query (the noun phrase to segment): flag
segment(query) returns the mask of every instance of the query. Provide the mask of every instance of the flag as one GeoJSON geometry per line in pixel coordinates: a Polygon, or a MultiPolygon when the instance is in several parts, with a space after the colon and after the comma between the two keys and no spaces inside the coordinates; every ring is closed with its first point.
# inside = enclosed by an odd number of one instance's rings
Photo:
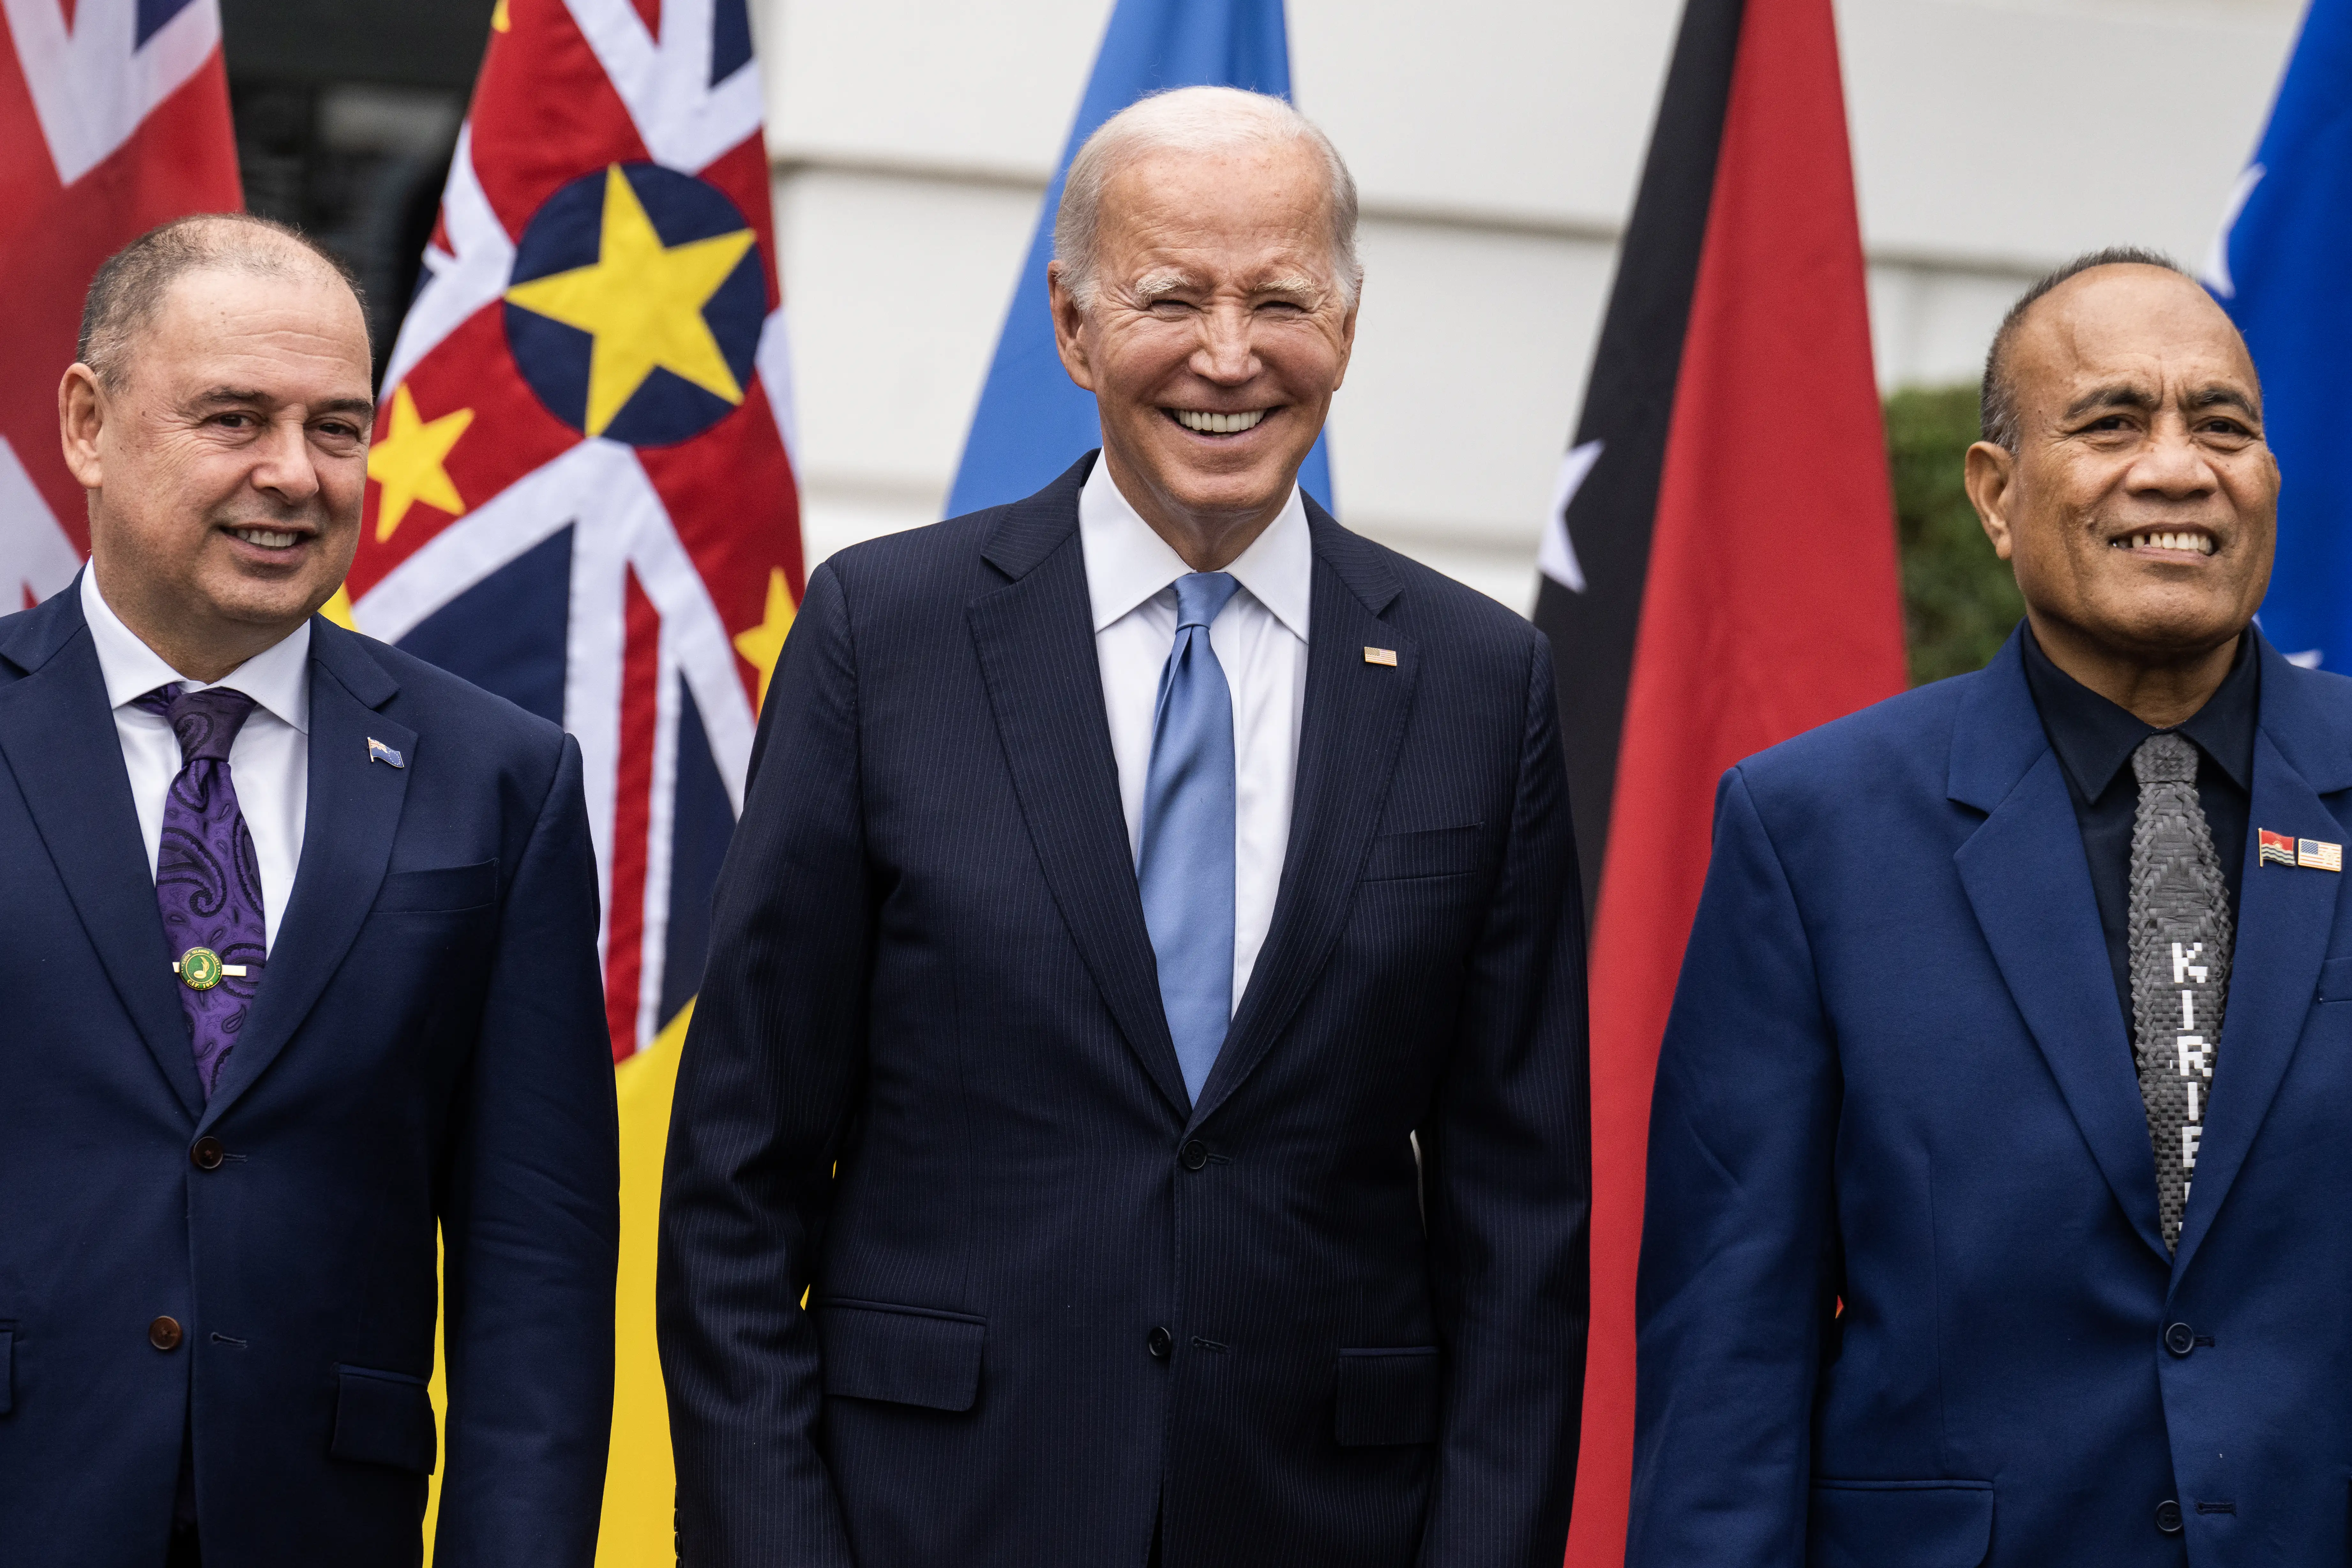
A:
{"type": "Polygon", "coordinates": [[[26,607],[68,585],[88,549],[84,492],[63,464],[56,390],[74,352],[86,289],[101,261],[143,231],[189,213],[239,209],[242,202],[220,46],[221,26],[215,0],[0,0],[0,22],[10,48],[0,63],[0,339],[9,349],[9,374],[0,378],[0,614],[26,607]]]}
{"type": "Polygon", "coordinates": [[[2341,437],[2352,407],[2340,370],[2352,348],[2352,292],[2346,289],[2339,263],[2352,233],[2352,0],[2312,0],[2257,150],[2227,200],[2221,228],[2204,269],[2204,280],[2244,333],[2262,382],[2267,437],[2284,473],[2274,568],[2259,618],[2264,635],[2300,665],[2352,670],[2352,450],[2341,437]]]}
{"type": "MultiPolygon", "coordinates": [[[[1288,99],[1290,79],[1283,0],[1117,0],[1074,126],[1043,203],[1038,222],[973,419],[947,506],[951,516],[1017,500],[1042,489],[1101,440],[1095,396],[1072,382],[1056,354],[1045,274],[1053,255],[1053,230],[1070,163],[1086,140],[1113,115],[1152,92],[1188,86],[1227,85],[1288,99]]],[[[1328,508],[1332,497],[1326,440],[1319,435],[1300,469],[1301,487],[1328,508]]]]}
{"type": "Polygon", "coordinates": [[[1633,1301],[1650,1097],[1657,1051],[1705,871],[1714,788],[1722,771],[1746,754],[1902,689],[1905,666],[1892,512],[1831,0],[1688,0],[1573,442],[1562,464],[1542,545],[1537,620],[1554,646],[1576,828],[1594,919],[1591,953],[1593,1170],[1592,1313],[1582,1447],[1569,1563],[1594,1567],[1622,1563],[1634,1394],[1633,1301]]]}
{"type": "Polygon", "coordinates": [[[756,713],[803,587],[798,509],[788,448],[786,349],[775,270],[759,79],[744,0],[501,0],[415,294],[387,365],[368,463],[369,483],[358,555],[333,614],[551,719],[579,738],[604,910],[600,942],[625,1147],[619,1374],[601,1559],[612,1563],[670,1561],[673,1474],[653,1331],[654,1219],[676,1050],[703,963],[711,889],[740,803],[756,713]]]}

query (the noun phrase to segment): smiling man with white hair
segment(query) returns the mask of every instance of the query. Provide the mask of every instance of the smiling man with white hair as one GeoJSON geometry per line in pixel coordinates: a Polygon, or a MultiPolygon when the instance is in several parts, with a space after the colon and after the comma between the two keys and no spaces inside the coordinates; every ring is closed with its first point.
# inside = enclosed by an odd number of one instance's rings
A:
{"type": "Polygon", "coordinates": [[[1360,289],[1353,184],[1328,139],[1281,100],[1220,88],[1151,97],[1107,122],[1075,159],[1058,217],[1051,301],[1064,364],[1098,400],[1104,444],[1035,497],[836,553],[814,574],[767,702],[744,813],[716,900],[710,965],[681,1066],[664,1190],[660,1327],[678,1466],[678,1542],[685,1564],[986,1565],[1554,1568],[1567,1535],[1583,1371],[1589,1177],[1582,928],[1548,649],[1504,607],[1343,530],[1296,484],[1349,360],[1360,289]]]}

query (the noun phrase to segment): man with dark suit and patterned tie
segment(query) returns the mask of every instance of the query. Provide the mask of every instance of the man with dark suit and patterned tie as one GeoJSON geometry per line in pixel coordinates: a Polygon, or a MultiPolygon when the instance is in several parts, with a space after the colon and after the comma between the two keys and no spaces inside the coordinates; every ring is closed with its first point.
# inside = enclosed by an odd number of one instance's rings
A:
{"type": "Polygon", "coordinates": [[[1097,398],[1104,446],[1030,499],[840,552],[814,573],[766,702],[744,815],[717,897],[710,963],[680,1068],[664,1188],[660,1326],[678,1470],[678,1547],[688,1568],[1557,1568],[1569,1525],[1584,1355],[1588,1172],[1582,929],[1549,653],[1539,635],[1505,607],[1344,531],[1295,483],[1348,363],[1359,295],[1353,184],[1325,137],[1277,99],[1192,88],[1147,100],[1107,122],[1074,160],[1058,216],[1051,292],[1063,363],[1097,398]]]}
{"type": "Polygon", "coordinates": [[[343,577],[357,540],[372,412],[369,345],[359,298],[335,263],[288,229],[235,215],[180,220],[137,240],[99,271],[59,402],[65,457],[87,491],[93,559],[71,588],[0,625],[0,1562],[78,1567],[415,1563],[437,1436],[428,1387],[440,1307],[449,1394],[437,1562],[585,1567],[593,1562],[609,1420],[618,1215],[614,1110],[596,959],[597,893],[576,746],[550,725],[428,666],[315,616],[343,577]]]}
{"type": "Polygon", "coordinates": [[[1968,493],[2023,595],[2026,620],[1985,670],[1926,687],[1744,761],[1722,782],[1712,863],[1658,1068],[1638,1308],[1639,1408],[1629,1563],[1642,1568],[1752,1568],[1905,1563],[2037,1568],[2315,1568],[2345,1563],[2352,1494],[2352,921],[2340,847],[2352,836],[2352,680],[2293,663],[2249,625],[2270,579],[2280,482],[2246,346],[2210,296],[2159,257],[2126,250],[2085,257],[2030,290],[2000,327],[1984,374],[1982,440],[1967,454],[1968,493]]]}

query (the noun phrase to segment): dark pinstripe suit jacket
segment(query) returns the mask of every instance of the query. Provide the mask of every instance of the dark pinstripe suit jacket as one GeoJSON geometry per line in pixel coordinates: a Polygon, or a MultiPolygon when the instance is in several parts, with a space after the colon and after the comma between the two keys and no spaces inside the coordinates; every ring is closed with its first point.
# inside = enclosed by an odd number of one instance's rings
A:
{"type": "Polygon", "coordinates": [[[1311,649],[1292,831],[1271,933],[1200,1103],[1189,1104],[1160,1005],[1099,687],[1076,507],[1090,458],[1028,500],[844,551],[815,573],[767,700],[746,808],[717,896],[711,963],[680,1070],[664,1194],[660,1328],[678,1468],[678,1538],[686,1564],[1141,1568],[1159,1518],[1167,1565],[1555,1567],[1567,1532],[1585,1349],[1589,1165],[1581,917],[1547,647],[1502,606],[1342,530],[1312,503],[1311,649]]]}

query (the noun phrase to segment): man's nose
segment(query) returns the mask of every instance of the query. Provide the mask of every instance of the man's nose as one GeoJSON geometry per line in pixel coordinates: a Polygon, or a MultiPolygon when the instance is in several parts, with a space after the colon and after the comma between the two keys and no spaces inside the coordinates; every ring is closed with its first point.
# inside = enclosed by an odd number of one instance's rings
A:
{"type": "Polygon", "coordinates": [[[1252,338],[1253,313],[1245,305],[1220,304],[1202,312],[1200,341],[1193,356],[1192,369],[1205,379],[1223,384],[1237,384],[1250,379],[1257,371],[1252,338]]]}
{"type": "Polygon", "coordinates": [[[2167,420],[2158,422],[2149,442],[2131,468],[2129,481],[2133,489],[2183,499],[2216,489],[2218,482],[2207,453],[2198,445],[2183,422],[2167,420]]]}
{"type": "Polygon", "coordinates": [[[256,489],[269,490],[292,502],[306,501],[320,490],[320,479],[304,426],[296,422],[274,422],[257,446],[257,463],[251,477],[256,489]]]}

